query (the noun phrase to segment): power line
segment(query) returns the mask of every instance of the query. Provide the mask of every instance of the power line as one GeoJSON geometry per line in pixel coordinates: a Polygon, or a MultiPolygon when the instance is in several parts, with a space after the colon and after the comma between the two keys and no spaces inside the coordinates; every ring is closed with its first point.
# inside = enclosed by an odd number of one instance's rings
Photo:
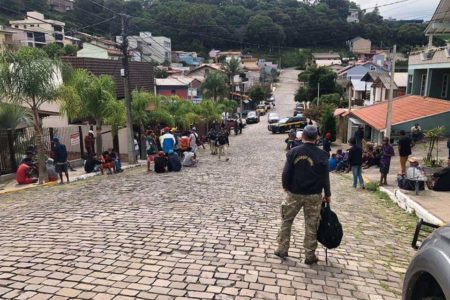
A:
{"type": "MultiPolygon", "coordinates": [[[[381,5],[373,6],[375,7],[370,7],[362,9],[360,10],[367,10],[374,9],[376,8],[389,6],[397,4],[407,2],[412,0],[399,0],[397,1],[381,5]]],[[[90,1],[92,0],[88,0],[90,1]]]]}

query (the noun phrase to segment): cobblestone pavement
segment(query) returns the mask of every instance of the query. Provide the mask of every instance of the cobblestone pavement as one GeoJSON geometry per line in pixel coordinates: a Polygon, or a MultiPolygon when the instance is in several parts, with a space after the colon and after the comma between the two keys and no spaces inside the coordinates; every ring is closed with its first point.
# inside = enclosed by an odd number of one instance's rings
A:
{"type": "MultiPolygon", "coordinates": [[[[329,252],[328,266],[324,261],[324,250],[319,246],[319,266],[303,265],[301,257],[303,225],[302,216],[296,220],[290,258],[284,262],[273,255],[278,227],[280,223],[279,206],[284,197],[280,182],[284,156],[284,135],[272,135],[267,130],[264,116],[260,124],[248,126],[242,135],[232,138],[229,153],[230,161],[221,161],[205,152],[200,154],[201,162],[197,168],[185,169],[181,173],[159,174],[147,174],[143,167],[118,175],[98,177],[68,185],[30,190],[2,196],[0,202],[0,298],[7,299],[310,299],[400,299],[402,275],[413,252],[409,248],[414,220],[392,205],[386,204],[367,192],[353,190],[348,178],[332,175],[333,205],[343,223],[345,234],[342,247],[329,252]]],[[[282,73],[282,86],[276,91],[277,110],[285,114],[291,113],[293,106],[292,100],[296,85],[294,70],[282,73]]]]}

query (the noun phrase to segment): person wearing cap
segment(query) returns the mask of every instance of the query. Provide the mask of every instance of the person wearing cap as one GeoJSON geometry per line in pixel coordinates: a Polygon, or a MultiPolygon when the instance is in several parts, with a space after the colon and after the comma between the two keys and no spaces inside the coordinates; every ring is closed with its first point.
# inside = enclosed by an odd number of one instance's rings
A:
{"type": "Polygon", "coordinates": [[[176,141],[174,136],[171,132],[170,134],[170,129],[169,127],[165,127],[164,130],[164,134],[159,137],[162,150],[166,155],[170,152],[172,151],[173,152],[176,141]]]}
{"type": "Polygon", "coordinates": [[[419,161],[416,157],[412,157],[408,159],[410,165],[407,169],[406,174],[406,178],[409,180],[413,180],[426,181],[427,179],[424,169],[420,167],[419,161]]]}
{"type": "Polygon", "coordinates": [[[95,152],[95,148],[94,146],[95,142],[94,133],[92,130],[89,130],[88,134],[85,136],[84,140],[85,148],[87,152],[87,155],[92,157],[93,156],[95,152]]]}
{"type": "Polygon", "coordinates": [[[317,127],[309,125],[304,128],[302,136],[303,144],[297,147],[292,148],[287,154],[287,158],[282,175],[282,184],[287,193],[287,197],[281,207],[281,227],[278,234],[278,248],[274,254],[283,259],[288,256],[292,223],[299,212],[303,207],[305,218],[305,233],[304,238],[305,264],[314,264],[319,261],[315,253],[317,246],[317,233],[320,217],[321,206],[323,201],[329,203],[331,195],[327,153],[319,148],[315,144],[318,137],[317,127]]]}
{"type": "Polygon", "coordinates": [[[60,184],[64,184],[62,172],[63,173],[65,173],[67,183],[69,183],[68,164],[68,154],[65,145],[59,142],[59,139],[55,137],[52,141],[54,146],[53,149],[53,157],[55,165],[55,169],[58,174],[59,174],[60,178],[60,184]]]}

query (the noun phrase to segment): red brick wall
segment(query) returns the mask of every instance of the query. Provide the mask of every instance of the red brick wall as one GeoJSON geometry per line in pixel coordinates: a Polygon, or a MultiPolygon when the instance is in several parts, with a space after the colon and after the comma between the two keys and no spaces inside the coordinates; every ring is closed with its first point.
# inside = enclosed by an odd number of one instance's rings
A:
{"type": "Polygon", "coordinates": [[[160,95],[167,96],[171,96],[175,95],[181,98],[182,99],[188,99],[188,90],[187,88],[173,87],[157,87],[157,93],[160,95]],[[174,95],[173,90],[175,90],[175,94],[174,95]]]}

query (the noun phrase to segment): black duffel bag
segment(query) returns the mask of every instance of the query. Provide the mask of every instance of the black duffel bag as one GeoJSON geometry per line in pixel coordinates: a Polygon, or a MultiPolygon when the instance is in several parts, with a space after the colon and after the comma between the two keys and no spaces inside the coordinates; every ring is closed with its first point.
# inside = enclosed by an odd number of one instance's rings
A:
{"type": "Polygon", "coordinates": [[[323,203],[321,210],[321,218],[317,234],[317,239],[326,249],[326,262],[327,260],[327,249],[333,249],[338,247],[341,243],[343,235],[343,229],[341,224],[336,214],[331,209],[329,203],[323,203]]]}

